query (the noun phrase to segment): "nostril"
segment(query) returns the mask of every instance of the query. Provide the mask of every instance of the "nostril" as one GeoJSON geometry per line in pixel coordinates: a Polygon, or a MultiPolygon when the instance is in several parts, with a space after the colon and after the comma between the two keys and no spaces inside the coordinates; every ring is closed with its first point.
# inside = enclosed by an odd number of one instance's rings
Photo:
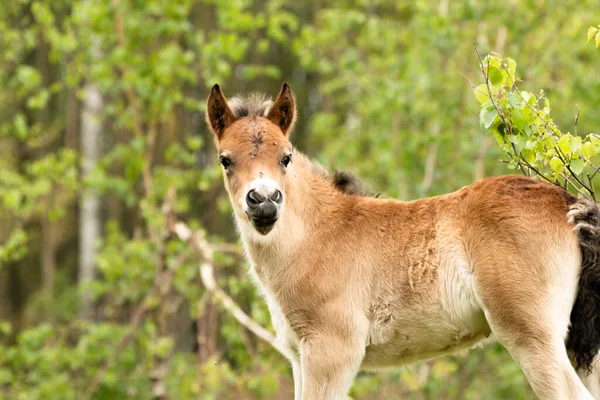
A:
{"type": "Polygon", "coordinates": [[[264,197],[254,190],[250,190],[247,195],[247,198],[246,198],[248,205],[255,207],[259,205],[265,201],[264,197]]]}
{"type": "Polygon", "coordinates": [[[282,193],[278,190],[277,190],[271,195],[270,199],[276,203],[280,204],[282,201],[282,193]]]}

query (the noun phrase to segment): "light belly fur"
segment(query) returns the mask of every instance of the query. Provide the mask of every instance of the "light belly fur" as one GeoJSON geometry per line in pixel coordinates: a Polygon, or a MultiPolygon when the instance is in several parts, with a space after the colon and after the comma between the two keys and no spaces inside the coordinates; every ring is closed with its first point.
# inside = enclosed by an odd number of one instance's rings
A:
{"type": "Polygon", "coordinates": [[[375,310],[370,328],[365,357],[362,364],[362,369],[375,369],[399,366],[471,348],[489,336],[491,332],[483,311],[479,304],[475,290],[472,271],[460,244],[447,242],[444,247],[446,251],[440,255],[437,280],[431,289],[433,293],[424,297],[428,300],[412,307],[397,303],[393,306],[383,307],[373,304],[371,309],[375,310]]]}

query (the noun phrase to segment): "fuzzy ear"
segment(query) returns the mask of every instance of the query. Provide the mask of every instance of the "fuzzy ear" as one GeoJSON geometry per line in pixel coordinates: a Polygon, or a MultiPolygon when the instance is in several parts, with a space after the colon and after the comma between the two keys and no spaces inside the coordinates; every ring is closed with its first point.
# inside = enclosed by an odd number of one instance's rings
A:
{"type": "Polygon", "coordinates": [[[227,100],[223,94],[218,84],[215,84],[212,88],[211,92],[208,98],[206,112],[206,121],[218,140],[220,140],[224,131],[230,124],[234,122],[235,118],[231,110],[228,105],[227,100]]]}
{"type": "Polygon", "coordinates": [[[283,83],[282,87],[272,106],[271,106],[267,115],[267,118],[280,127],[284,135],[287,136],[293,127],[296,119],[296,114],[295,99],[288,84],[287,83],[283,83]]]}

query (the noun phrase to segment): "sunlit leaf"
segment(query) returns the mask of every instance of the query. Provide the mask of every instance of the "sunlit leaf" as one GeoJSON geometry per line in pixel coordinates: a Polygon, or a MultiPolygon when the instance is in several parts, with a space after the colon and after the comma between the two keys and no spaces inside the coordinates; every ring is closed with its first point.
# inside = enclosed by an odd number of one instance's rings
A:
{"type": "Polygon", "coordinates": [[[571,154],[572,151],[571,146],[571,142],[572,136],[569,134],[565,134],[560,138],[558,142],[558,146],[562,152],[563,154],[567,155],[571,154]]]}
{"type": "Polygon", "coordinates": [[[489,93],[486,84],[479,84],[474,90],[474,94],[476,98],[479,102],[481,104],[483,104],[489,101],[490,101],[489,93]]]}
{"type": "Polygon", "coordinates": [[[573,159],[570,164],[570,169],[577,175],[581,174],[583,171],[585,165],[583,161],[579,159],[573,159]]]}
{"type": "Polygon", "coordinates": [[[594,26],[590,26],[588,29],[587,34],[587,41],[589,42],[594,36],[598,32],[598,28],[594,26]]]}

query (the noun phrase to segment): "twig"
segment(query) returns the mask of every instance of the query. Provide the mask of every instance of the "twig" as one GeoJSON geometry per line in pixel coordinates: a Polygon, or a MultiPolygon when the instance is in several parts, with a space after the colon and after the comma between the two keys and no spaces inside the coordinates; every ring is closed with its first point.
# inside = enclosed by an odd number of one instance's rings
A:
{"type": "MultiPolygon", "coordinates": [[[[555,147],[555,151],[558,157],[565,166],[577,183],[579,183],[582,187],[586,189],[592,197],[594,197],[593,190],[583,183],[576,175],[572,170],[568,164],[567,162],[567,158],[562,152],[559,147],[555,147]]],[[[586,195],[582,193],[583,197],[587,197],[586,195]]],[[[569,181],[572,185],[573,185],[573,183],[569,181]]]]}
{"type": "Polygon", "coordinates": [[[585,197],[587,197],[585,193],[580,190],[582,189],[580,189],[569,179],[567,177],[563,172],[561,175],[561,177],[566,181],[573,186],[574,189],[580,194],[585,197]]]}
{"type": "Polygon", "coordinates": [[[552,184],[556,185],[558,184],[554,181],[553,181],[542,174],[526,160],[524,158],[520,157],[518,158],[523,161],[527,166],[529,168],[542,178],[552,184]]]}
{"type": "Polygon", "coordinates": [[[484,94],[486,93],[479,89],[478,89],[476,85],[462,72],[459,73],[469,82],[473,89],[475,89],[479,91],[480,93],[484,94]]]}
{"type": "Polygon", "coordinates": [[[280,341],[270,332],[257,323],[252,319],[236,304],[234,300],[223,291],[218,285],[214,277],[213,256],[214,250],[206,241],[201,231],[193,232],[184,222],[177,222],[172,227],[172,231],[182,240],[190,243],[202,257],[204,259],[200,264],[200,273],[202,281],[207,290],[223,307],[228,312],[240,323],[262,340],[269,344],[282,355],[289,360],[293,360],[297,357],[292,349],[280,341]]]}
{"type": "Polygon", "coordinates": [[[600,166],[596,167],[594,165],[595,170],[592,174],[590,179],[593,179],[595,176],[600,170],[600,166]]]}
{"type": "MultiPolygon", "coordinates": [[[[521,160],[522,157],[519,156],[519,154],[516,149],[516,146],[511,141],[511,144],[513,151],[517,157],[517,162],[523,174],[523,175],[528,176],[530,175],[524,170],[521,160]]],[[[527,163],[528,165],[529,167],[529,163],[527,163]]],[[[524,158],[523,160],[525,161],[524,158]]]]}
{"type": "Polygon", "coordinates": [[[595,190],[594,185],[592,179],[591,177],[590,179],[590,174],[586,174],[587,178],[588,178],[589,184],[592,190],[591,194],[594,202],[596,202],[595,190]]]}
{"type": "Polygon", "coordinates": [[[580,180],[572,170],[571,171],[570,165],[566,165],[565,163],[565,165],[567,169],[576,181],[578,183],[590,193],[590,195],[593,195],[593,192],[591,188],[590,188],[580,180]]]}

